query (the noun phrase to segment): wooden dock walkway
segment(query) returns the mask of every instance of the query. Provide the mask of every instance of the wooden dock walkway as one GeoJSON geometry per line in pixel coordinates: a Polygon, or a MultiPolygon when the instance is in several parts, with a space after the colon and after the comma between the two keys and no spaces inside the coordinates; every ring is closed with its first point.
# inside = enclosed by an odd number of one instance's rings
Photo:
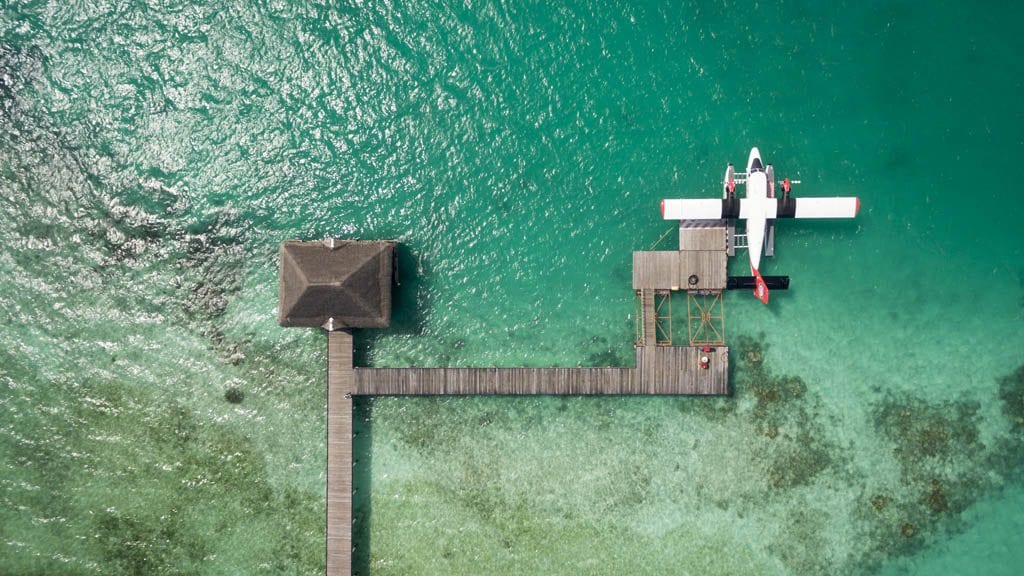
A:
{"type": "Polygon", "coordinates": [[[701,352],[700,348],[685,346],[637,346],[636,351],[636,368],[354,368],[354,394],[359,395],[728,395],[728,349],[720,346],[708,353],[701,352]],[[708,369],[699,368],[699,358],[706,354],[711,361],[708,369]]]}
{"type": "Polygon", "coordinates": [[[356,394],[371,395],[525,395],[550,394],[554,395],[629,394],[642,393],[635,387],[634,370],[630,368],[360,368],[355,371],[356,394]]]}
{"type": "Polygon", "coordinates": [[[353,387],[352,334],[347,331],[328,332],[327,436],[326,543],[326,573],[330,576],[347,576],[351,574],[352,541],[352,395],[353,387]]]}

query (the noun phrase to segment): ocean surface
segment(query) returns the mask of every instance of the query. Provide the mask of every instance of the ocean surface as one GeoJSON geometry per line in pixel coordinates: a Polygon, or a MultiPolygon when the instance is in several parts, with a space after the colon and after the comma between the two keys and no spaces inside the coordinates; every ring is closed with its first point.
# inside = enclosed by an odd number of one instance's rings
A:
{"type": "Polygon", "coordinates": [[[321,331],[277,327],[277,246],[286,239],[396,239],[401,243],[393,325],[356,334],[356,362],[366,366],[630,366],[634,333],[631,252],[678,241],[657,210],[661,197],[714,197],[727,161],[742,165],[752,145],[806,196],[858,195],[863,203],[856,221],[779,222],[775,257],[763,261],[764,274],[790,274],[793,286],[764,307],[745,291],[724,298],[733,369],[731,398],[368,398],[357,403],[356,569],[359,574],[885,574],[1017,574],[1024,563],[1024,202],[1018,179],[1024,151],[1024,5],[969,2],[292,2],[9,1],[0,6],[0,574],[321,574],[324,569],[325,337],[321,331]]]}

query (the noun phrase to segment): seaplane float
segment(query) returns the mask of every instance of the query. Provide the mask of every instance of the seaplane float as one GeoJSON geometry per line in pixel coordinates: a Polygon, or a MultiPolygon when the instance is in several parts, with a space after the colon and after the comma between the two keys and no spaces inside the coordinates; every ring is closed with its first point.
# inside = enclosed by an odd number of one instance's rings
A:
{"type": "MultiPolygon", "coordinates": [[[[754,147],[750,152],[745,172],[736,172],[732,163],[728,164],[724,177],[722,199],[665,199],[661,201],[661,213],[665,220],[679,220],[682,226],[691,221],[721,221],[729,223],[732,230],[735,220],[744,220],[746,225],[745,236],[755,297],[767,305],[769,298],[769,284],[759,272],[762,254],[767,247],[769,256],[773,254],[774,234],[774,221],[779,218],[854,218],[859,211],[860,201],[858,197],[791,198],[792,185],[801,183],[786,178],[776,183],[772,164],[764,165],[758,148],[754,147]],[[743,185],[746,193],[739,199],[736,194],[736,185],[743,185]],[[782,194],[776,195],[780,187],[782,194]]],[[[788,277],[784,283],[788,287],[788,277]]]]}

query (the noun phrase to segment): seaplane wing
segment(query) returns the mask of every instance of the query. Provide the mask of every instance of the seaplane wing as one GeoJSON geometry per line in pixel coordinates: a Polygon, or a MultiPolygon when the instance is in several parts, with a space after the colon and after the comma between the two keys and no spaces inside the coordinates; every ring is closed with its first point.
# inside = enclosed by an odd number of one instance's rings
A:
{"type": "Polygon", "coordinates": [[[748,198],[732,199],[662,199],[661,209],[663,218],[667,220],[695,220],[746,219],[754,217],[762,217],[767,219],[786,218],[854,218],[859,210],[859,199],[855,197],[836,197],[834,198],[778,198],[752,199],[748,198]]]}
{"type": "Polygon", "coordinates": [[[802,198],[785,200],[780,199],[776,218],[854,218],[859,210],[860,200],[855,197],[834,197],[832,198],[802,198]]]}

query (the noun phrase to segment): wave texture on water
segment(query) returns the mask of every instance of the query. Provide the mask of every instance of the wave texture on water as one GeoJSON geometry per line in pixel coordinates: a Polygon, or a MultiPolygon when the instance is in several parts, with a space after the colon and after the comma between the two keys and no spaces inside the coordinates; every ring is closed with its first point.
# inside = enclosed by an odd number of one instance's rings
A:
{"type": "Polygon", "coordinates": [[[1006,180],[1024,151],[1022,128],[1019,8],[979,11],[970,4],[863,6],[737,6],[499,2],[323,5],[315,2],[10,2],[0,9],[0,246],[0,573],[321,573],[324,568],[324,341],[320,333],[276,327],[277,247],[284,239],[352,238],[400,240],[394,326],[357,335],[356,361],[375,366],[610,366],[632,362],[631,251],[676,239],[655,208],[660,198],[714,196],[725,161],[740,161],[754,144],[807,196],[860,195],[865,210],[852,222],[783,222],[767,271],[793,276],[793,288],[765,308],[743,293],[725,297],[735,369],[733,398],[374,398],[358,402],[356,568],[369,574],[634,573],[812,574],[933,571],[972,557],[981,571],[1005,574],[1022,559],[1005,534],[1017,534],[1020,503],[1024,418],[1024,246],[1015,221],[1024,204],[1006,180]]]}

